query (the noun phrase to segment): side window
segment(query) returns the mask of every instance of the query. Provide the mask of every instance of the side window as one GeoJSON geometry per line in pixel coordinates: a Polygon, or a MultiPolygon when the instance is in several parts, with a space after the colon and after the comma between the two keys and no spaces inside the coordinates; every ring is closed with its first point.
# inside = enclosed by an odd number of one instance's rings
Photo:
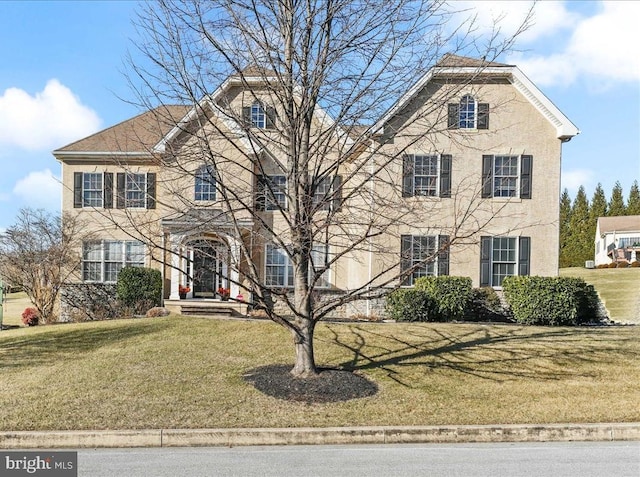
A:
{"type": "Polygon", "coordinates": [[[269,106],[265,106],[259,101],[254,101],[251,106],[243,107],[242,112],[243,120],[245,125],[252,128],[265,129],[275,129],[277,117],[275,108],[269,106]]]}
{"type": "Polygon", "coordinates": [[[484,286],[501,287],[505,277],[510,276],[525,275],[529,275],[530,265],[530,237],[494,237],[486,236],[481,238],[481,253],[480,286],[484,286]]]}
{"type": "Polygon", "coordinates": [[[472,95],[464,95],[458,103],[448,103],[447,125],[449,129],[489,129],[489,103],[479,103],[472,95]]]}
{"type": "Polygon", "coordinates": [[[530,155],[514,156],[510,155],[484,155],[482,163],[482,198],[501,197],[505,198],[514,197],[518,197],[522,199],[531,199],[532,195],[532,165],[533,157],[530,155]]]}
{"type": "Polygon", "coordinates": [[[156,173],[128,173],[117,173],[117,188],[116,207],[120,209],[125,208],[138,208],[155,209],[156,205],[156,173]]]}
{"type": "Polygon", "coordinates": [[[433,236],[401,235],[401,271],[404,277],[402,284],[406,286],[413,286],[416,279],[424,276],[445,275],[449,275],[449,237],[445,235],[433,236]]]}
{"type": "Polygon", "coordinates": [[[451,172],[452,156],[447,154],[437,155],[406,155],[403,159],[403,170],[402,197],[419,196],[442,197],[446,198],[451,197],[451,172]]]}
{"type": "Polygon", "coordinates": [[[109,208],[113,207],[113,173],[92,172],[88,173],[78,172],[74,172],[74,208],[109,208]]]}
{"type": "Polygon", "coordinates": [[[280,210],[286,210],[287,206],[287,189],[286,176],[282,175],[271,175],[267,176],[260,176],[258,180],[256,198],[256,209],[261,211],[280,210]]]}
{"type": "Polygon", "coordinates": [[[82,275],[83,281],[92,282],[103,282],[116,283],[120,270],[125,266],[138,267],[143,267],[145,263],[145,248],[143,243],[138,241],[126,241],[104,240],[102,241],[89,241],[83,242],[82,265],[82,275]]]}

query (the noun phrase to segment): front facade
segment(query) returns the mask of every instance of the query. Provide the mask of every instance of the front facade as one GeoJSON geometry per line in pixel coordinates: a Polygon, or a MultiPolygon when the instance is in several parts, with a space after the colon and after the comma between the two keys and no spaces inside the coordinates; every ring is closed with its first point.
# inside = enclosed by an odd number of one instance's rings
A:
{"type": "Polygon", "coordinates": [[[598,218],[594,242],[595,250],[595,266],[602,265],[608,265],[612,263],[620,263],[627,264],[638,260],[640,256],[640,215],[633,215],[631,216],[623,216],[601,217],[598,218]]]}
{"type": "MultiPolygon", "coordinates": [[[[560,168],[561,146],[579,131],[516,67],[447,55],[371,129],[360,149],[382,173],[365,182],[371,196],[349,193],[348,177],[355,177],[349,161],[323,176],[314,193],[326,199],[321,206],[351,217],[397,214],[380,232],[331,263],[315,284],[320,292],[336,293],[376,286],[411,286],[416,278],[427,275],[471,276],[474,286],[500,287],[505,275],[557,275],[558,267],[560,168]]],[[[203,113],[203,107],[163,106],[53,152],[62,165],[63,209],[87,224],[78,283],[114,283],[122,266],[150,266],[162,270],[166,299],[219,299],[223,293],[251,302],[252,289],[246,278],[251,271],[268,287],[292,288],[293,272],[288,254],[283,250],[288,231],[281,211],[287,209],[287,177],[282,172],[282,152],[251,139],[251,133],[270,139],[278,136],[278,112],[260,87],[264,77],[245,77],[244,81],[232,77],[210,97],[215,106],[203,113]],[[224,110],[235,110],[252,132],[244,135],[238,125],[224,110]],[[216,161],[216,170],[198,158],[203,146],[216,161]],[[197,134],[197,127],[210,128],[219,134],[197,134]],[[201,114],[207,114],[207,122],[195,127],[201,114]],[[257,213],[241,212],[252,207],[257,213]]],[[[332,240],[313,245],[313,262],[320,263],[349,245],[332,232],[332,240]]],[[[343,313],[372,313],[369,302],[343,313]]],[[[318,124],[328,120],[318,113],[318,124]]]]}

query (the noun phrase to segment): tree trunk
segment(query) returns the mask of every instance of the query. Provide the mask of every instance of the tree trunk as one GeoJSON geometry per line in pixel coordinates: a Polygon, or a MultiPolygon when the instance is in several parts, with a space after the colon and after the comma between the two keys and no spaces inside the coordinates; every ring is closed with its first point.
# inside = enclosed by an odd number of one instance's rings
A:
{"type": "Polygon", "coordinates": [[[299,326],[296,326],[298,333],[293,332],[296,355],[296,360],[295,365],[291,372],[295,377],[308,377],[317,375],[318,371],[315,364],[313,341],[315,324],[314,320],[300,320],[299,326]]]}

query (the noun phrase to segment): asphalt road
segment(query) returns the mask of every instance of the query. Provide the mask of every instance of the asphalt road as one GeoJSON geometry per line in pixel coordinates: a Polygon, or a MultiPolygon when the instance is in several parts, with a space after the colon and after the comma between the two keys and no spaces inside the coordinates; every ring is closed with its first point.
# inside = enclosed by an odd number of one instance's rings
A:
{"type": "Polygon", "coordinates": [[[112,449],[78,450],[78,475],[84,477],[126,477],[273,476],[281,477],[334,476],[364,477],[381,476],[416,476],[531,477],[640,477],[640,442],[565,442],[551,443],[404,445],[289,446],[277,447],[112,449]]]}

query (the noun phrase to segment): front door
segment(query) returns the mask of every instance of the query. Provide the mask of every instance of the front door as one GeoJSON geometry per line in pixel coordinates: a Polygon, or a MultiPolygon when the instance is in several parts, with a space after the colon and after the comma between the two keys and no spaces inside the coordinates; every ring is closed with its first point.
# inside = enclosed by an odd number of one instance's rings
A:
{"type": "Polygon", "coordinates": [[[194,298],[214,298],[219,287],[228,287],[226,254],[226,248],[222,243],[203,240],[192,243],[193,251],[193,294],[194,298]]]}

